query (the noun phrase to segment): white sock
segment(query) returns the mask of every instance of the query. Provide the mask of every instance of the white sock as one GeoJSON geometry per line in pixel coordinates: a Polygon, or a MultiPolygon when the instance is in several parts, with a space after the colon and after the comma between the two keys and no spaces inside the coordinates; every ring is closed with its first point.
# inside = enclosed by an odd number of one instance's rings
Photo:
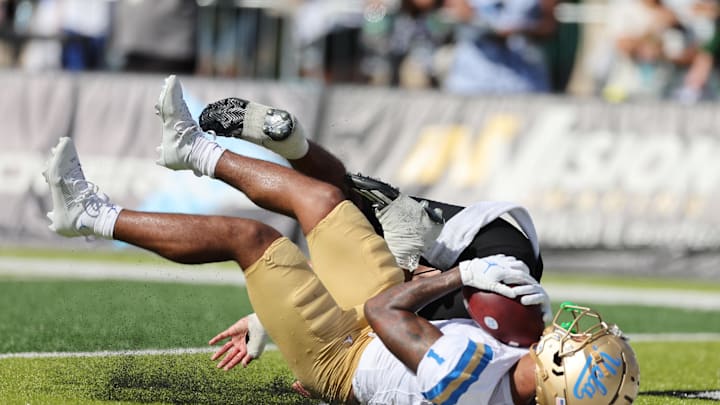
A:
{"type": "Polygon", "coordinates": [[[215,141],[198,135],[193,143],[189,158],[191,163],[195,169],[195,173],[199,175],[205,175],[214,178],[214,174],[215,168],[225,148],[221,146],[215,141]]]}
{"type": "Polygon", "coordinates": [[[80,215],[77,221],[77,228],[84,227],[93,229],[93,233],[97,236],[107,239],[112,239],[116,222],[120,212],[123,208],[108,201],[100,206],[96,215],[92,215],[86,211],[80,215]]]}
{"type": "Polygon", "coordinates": [[[286,139],[282,141],[278,141],[270,140],[266,141],[266,145],[270,149],[287,159],[295,160],[304,157],[307,153],[309,149],[309,144],[304,134],[304,130],[298,121],[293,118],[294,122],[294,129],[292,134],[286,139]]]}
{"type": "Polygon", "coordinates": [[[113,237],[115,224],[118,218],[120,212],[123,208],[114,204],[109,204],[101,208],[100,213],[94,225],[94,230],[97,235],[107,239],[112,239],[113,237]]]}
{"type": "Polygon", "coordinates": [[[301,158],[308,153],[309,145],[299,121],[293,115],[292,117],[294,128],[289,137],[281,141],[277,141],[273,140],[266,135],[263,130],[263,126],[265,122],[267,111],[270,107],[254,102],[249,102],[246,109],[243,125],[242,137],[248,140],[268,148],[269,149],[288,159],[294,160],[301,158]]]}

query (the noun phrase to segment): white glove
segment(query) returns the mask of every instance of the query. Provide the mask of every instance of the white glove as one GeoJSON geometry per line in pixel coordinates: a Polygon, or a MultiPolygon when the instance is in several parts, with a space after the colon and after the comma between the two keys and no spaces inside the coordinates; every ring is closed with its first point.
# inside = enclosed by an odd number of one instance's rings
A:
{"type": "Polygon", "coordinates": [[[254,313],[247,316],[248,322],[247,348],[248,354],[255,358],[259,358],[264,350],[269,337],[256,314],[254,313]]]}
{"type": "Polygon", "coordinates": [[[519,294],[508,284],[517,285],[526,285],[537,284],[536,280],[530,276],[528,267],[521,261],[511,256],[507,256],[499,254],[480,258],[476,258],[468,261],[464,261],[459,264],[459,269],[463,285],[497,293],[510,298],[514,298],[519,294]]]}
{"type": "Polygon", "coordinates": [[[377,210],[375,214],[383,228],[384,238],[390,250],[400,267],[411,272],[417,268],[420,257],[426,247],[433,243],[439,234],[443,225],[432,220],[426,210],[427,202],[421,203],[401,193],[398,197],[381,210],[377,210]]]}
{"type": "Polygon", "coordinates": [[[537,282],[533,284],[519,285],[512,288],[516,295],[521,297],[520,301],[524,306],[541,305],[544,323],[548,323],[552,320],[553,316],[550,300],[550,298],[542,286],[537,282]]]}

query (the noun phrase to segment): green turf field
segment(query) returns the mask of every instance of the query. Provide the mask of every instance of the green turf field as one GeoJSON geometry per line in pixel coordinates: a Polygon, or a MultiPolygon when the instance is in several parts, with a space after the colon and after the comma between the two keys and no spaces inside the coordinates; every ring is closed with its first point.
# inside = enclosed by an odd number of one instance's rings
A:
{"type": "MultiPolygon", "coordinates": [[[[292,376],[277,352],[271,351],[245,369],[223,372],[215,368],[209,353],[152,355],[117,355],[101,357],[71,357],[12,358],[9,354],[31,352],[83,352],[204,347],[210,338],[250,310],[247,297],[242,288],[230,286],[173,284],[144,282],[18,279],[0,276],[0,404],[170,403],[225,404],[290,404],[311,403],[290,391],[292,376]]],[[[720,391],[720,339],[710,337],[700,341],[663,341],[662,333],[720,333],[720,311],[704,311],[619,305],[596,305],[606,318],[618,322],[629,335],[660,334],[650,340],[640,339],[633,343],[641,365],[641,395],[637,404],[711,404],[719,401],[669,397],[670,392],[720,391]]],[[[661,288],[666,291],[673,286],[673,282],[635,280],[635,288],[661,288]]],[[[621,282],[627,288],[627,280],[605,278],[591,282],[612,286],[621,282]]],[[[705,284],[698,291],[720,291],[717,285],[705,284]]],[[[583,282],[583,277],[562,277],[576,284],[583,282]]],[[[687,282],[681,286],[684,292],[693,287],[687,282]]]]}
{"type": "Polygon", "coordinates": [[[252,312],[245,291],[233,286],[200,286],[177,284],[110,281],[33,281],[5,280],[0,283],[0,308],[4,308],[0,316],[0,335],[12,338],[0,340],[0,353],[46,351],[87,351],[155,348],[198,347],[238,319],[240,315],[252,312]]]}
{"type": "Polygon", "coordinates": [[[119,356],[98,358],[12,359],[0,360],[0,396],[2,404],[89,404],[114,402],[129,403],[216,404],[308,404],[318,402],[308,400],[294,393],[290,388],[293,378],[277,351],[271,351],[264,354],[261,360],[250,364],[248,368],[224,372],[214,368],[208,354],[127,356],[119,356]]]}
{"type": "MultiPolygon", "coordinates": [[[[269,352],[245,369],[225,372],[215,369],[206,354],[151,356],[120,356],[96,358],[77,358],[33,359],[17,358],[0,360],[0,396],[3,404],[76,404],[117,402],[130,403],[260,404],[292,404],[315,403],[304,399],[290,390],[292,376],[277,352],[269,352]]],[[[678,391],[718,390],[720,363],[720,342],[676,343],[672,344],[643,342],[634,344],[641,366],[641,385],[643,394],[639,397],[637,404],[701,404],[715,401],[667,397],[667,393],[678,391]]]]}

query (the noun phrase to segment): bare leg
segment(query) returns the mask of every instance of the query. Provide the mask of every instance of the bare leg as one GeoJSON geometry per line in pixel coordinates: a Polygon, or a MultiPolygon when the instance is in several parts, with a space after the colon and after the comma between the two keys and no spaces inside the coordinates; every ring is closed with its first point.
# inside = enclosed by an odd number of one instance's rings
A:
{"type": "MultiPolygon", "coordinates": [[[[283,235],[269,226],[253,220],[233,217],[149,213],[127,210],[122,210],[115,224],[113,238],[154,252],[175,262],[193,264],[234,260],[243,268],[247,268],[259,259],[272,242],[283,235]]],[[[340,190],[329,184],[303,175],[291,169],[272,163],[239,155],[225,151],[219,161],[215,172],[217,178],[242,191],[255,203],[267,209],[297,218],[306,234],[344,198],[340,190]]]]}
{"type": "Polygon", "coordinates": [[[303,231],[306,235],[321,220],[341,202],[346,198],[339,188],[333,185],[304,175],[294,170],[273,163],[238,155],[229,151],[225,151],[215,167],[215,177],[243,192],[255,203],[262,207],[272,211],[296,218],[300,224],[303,231]]]}
{"type": "Polygon", "coordinates": [[[309,148],[306,155],[298,159],[289,161],[293,168],[307,176],[329,183],[339,188],[347,195],[349,194],[345,179],[346,169],[343,163],[334,155],[315,142],[308,140],[309,148]]]}
{"type": "Polygon", "coordinates": [[[200,116],[199,124],[204,131],[214,131],[216,135],[238,138],[261,145],[288,159],[293,168],[307,176],[329,183],[340,189],[349,198],[353,197],[345,180],[346,168],[339,159],[321,146],[305,137],[302,125],[289,112],[260,104],[255,102],[231,97],[208,104],[200,116]]]}
{"type": "Polygon", "coordinates": [[[237,262],[244,270],[259,259],[271,243],[282,236],[279,232],[269,226],[253,220],[240,218],[175,214],[148,213],[129,210],[122,210],[119,215],[115,226],[113,238],[146,249],[175,262],[191,264],[218,262],[232,260],[237,262]]]}
{"type": "Polygon", "coordinates": [[[256,262],[273,242],[282,236],[270,226],[253,220],[230,217],[148,213],[122,209],[103,195],[99,195],[96,187],[85,179],[75,147],[70,138],[61,138],[57,146],[53,148],[44,175],[49,186],[54,208],[48,215],[51,220],[51,229],[64,236],[94,235],[120,240],[154,252],[173,261],[184,263],[200,263],[233,260],[245,268],[256,262]]]}

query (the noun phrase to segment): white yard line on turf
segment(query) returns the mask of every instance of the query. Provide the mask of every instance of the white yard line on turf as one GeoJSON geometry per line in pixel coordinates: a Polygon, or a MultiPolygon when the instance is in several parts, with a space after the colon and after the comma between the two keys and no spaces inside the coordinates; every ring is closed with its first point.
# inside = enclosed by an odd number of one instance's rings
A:
{"type": "Polygon", "coordinates": [[[629,339],[631,342],[713,342],[720,341],[720,333],[640,333],[638,334],[629,334],[629,339]]]}
{"type": "Polygon", "coordinates": [[[576,284],[561,284],[543,283],[547,292],[552,299],[558,301],[572,301],[578,304],[586,303],[599,304],[622,304],[706,310],[720,310],[720,293],[714,292],[662,289],[614,287],[610,286],[592,286],[576,284]]]}
{"type": "MultiPolygon", "coordinates": [[[[135,356],[154,355],[179,355],[205,353],[211,353],[217,350],[219,347],[203,347],[199,348],[152,349],[138,350],[103,351],[91,352],[38,352],[6,353],[0,354],[0,360],[6,359],[17,358],[31,359],[34,358],[66,358],[89,357],[135,356]]],[[[654,333],[652,334],[630,334],[629,338],[631,342],[713,342],[720,341],[720,333],[654,333]]],[[[265,350],[277,350],[277,346],[273,344],[269,344],[265,350]]]]}
{"type": "Polygon", "coordinates": [[[0,354],[0,359],[15,358],[56,358],[79,357],[99,357],[122,356],[147,355],[179,355],[186,354],[207,353],[212,352],[217,349],[210,347],[206,348],[168,349],[127,350],[115,351],[79,352],[32,352],[14,353],[0,354]]]}
{"type": "Polygon", "coordinates": [[[77,261],[61,259],[35,259],[8,257],[0,257],[0,275],[7,275],[20,277],[72,279],[85,279],[90,280],[105,279],[183,283],[194,284],[245,285],[245,280],[240,269],[233,271],[213,265],[206,265],[198,266],[174,264],[133,264],[102,261],[93,262],[77,261]]]}
{"type": "MultiPolygon", "coordinates": [[[[133,356],[152,355],[179,355],[203,353],[212,353],[220,347],[202,347],[200,348],[185,348],[163,349],[130,350],[110,351],[82,352],[34,352],[10,353],[0,354],[0,360],[11,358],[54,358],[89,357],[133,356]]],[[[277,347],[273,344],[268,344],[265,350],[277,350],[277,347]]]]}
{"type": "MultiPolygon", "coordinates": [[[[231,285],[245,286],[245,280],[240,270],[230,270],[213,265],[196,266],[114,263],[110,262],[87,262],[81,261],[0,257],[0,275],[7,275],[24,278],[99,279],[146,281],[198,284],[231,285]]],[[[556,283],[543,283],[553,301],[572,301],[578,304],[588,303],[599,304],[624,304],[708,310],[720,310],[720,293],[714,292],[643,288],[633,288],[556,283]]]]}

